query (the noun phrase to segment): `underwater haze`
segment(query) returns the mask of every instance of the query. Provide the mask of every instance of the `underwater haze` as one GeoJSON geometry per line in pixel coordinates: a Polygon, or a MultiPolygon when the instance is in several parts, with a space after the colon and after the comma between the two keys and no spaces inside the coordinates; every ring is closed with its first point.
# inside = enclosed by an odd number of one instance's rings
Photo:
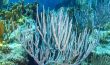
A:
{"type": "Polygon", "coordinates": [[[0,65],[110,65],[110,0],[0,0],[0,65]]]}

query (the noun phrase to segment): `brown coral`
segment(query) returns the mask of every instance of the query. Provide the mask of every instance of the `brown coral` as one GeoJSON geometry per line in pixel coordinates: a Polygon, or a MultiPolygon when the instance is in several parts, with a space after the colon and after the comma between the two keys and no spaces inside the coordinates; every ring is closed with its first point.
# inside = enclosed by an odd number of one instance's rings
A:
{"type": "Polygon", "coordinates": [[[1,20],[0,23],[0,42],[4,41],[3,40],[3,39],[4,27],[3,20],[1,20]]]}

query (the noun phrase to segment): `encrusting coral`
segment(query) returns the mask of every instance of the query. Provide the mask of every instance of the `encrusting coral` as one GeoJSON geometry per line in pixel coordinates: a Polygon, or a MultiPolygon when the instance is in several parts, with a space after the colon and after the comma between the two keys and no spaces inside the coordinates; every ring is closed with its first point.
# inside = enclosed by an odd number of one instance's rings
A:
{"type": "Polygon", "coordinates": [[[12,6],[8,9],[0,9],[0,27],[1,25],[0,30],[0,42],[4,41],[2,40],[9,42],[9,39],[8,38],[13,31],[16,30],[18,26],[20,26],[24,24],[24,20],[26,16],[27,18],[27,16],[34,19],[34,18],[36,15],[32,13],[36,11],[36,8],[37,2],[33,3],[35,4],[30,4],[24,5],[24,2],[23,1],[21,2],[10,5],[12,6]],[[3,35],[4,33],[4,37],[3,35]]]}
{"type": "Polygon", "coordinates": [[[0,65],[27,65],[27,54],[26,54],[24,49],[22,48],[22,44],[19,44],[18,40],[15,38],[18,37],[19,32],[17,31],[20,31],[19,28],[20,27],[25,24],[25,20],[28,21],[26,18],[28,18],[26,17],[30,18],[34,19],[34,18],[36,15],[32,13],[36,10],[36,2],[33,4],[24,5],[24,3],[22,2],[18,2],[20,3],[12,4],[10,8],[4,9],[0,8],[0,65]]]}
{"type": "Polygon", "coordinates": [[[3,20],[0,20],[0,42],[1,44],[3,40],[4,28],[3,20]]]}

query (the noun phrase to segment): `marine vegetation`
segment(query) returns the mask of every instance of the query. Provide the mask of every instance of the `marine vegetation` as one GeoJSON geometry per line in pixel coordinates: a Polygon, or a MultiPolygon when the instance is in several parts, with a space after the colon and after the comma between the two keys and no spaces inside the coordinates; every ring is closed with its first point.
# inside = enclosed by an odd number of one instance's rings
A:
{"type": "Polygon", "coordinates": [[[67,13],[68,12],[61,8],[58,12],[52,11],[51,11],[46,14],[44,8],[43,11],[41,14],[41,16],[40,17],[37,11],[37,22],[38,23],[34,24],[34,21],[29,23],[29,26],[28,24],[26,25],[27,27],[24,31],[24,28],[21,32],[21,35],[19,40],[23,45],[23,46],[25,49],[34,59],[39,65],[52,65],[50,64],[57,65],[72,65],[70,64],[76,65],[80,64],[90,53],[97,45],[99,42],[99,38],[97,34],[98,33],[97,30],[92,30],[91,35],[86,27],[83,32],[81,32],[78,36],[77,33],[78,32],[73,29],[72,20],[73,19],[69,19],[69,18],[67,13]],[[92,34],[97,35],[95,36],[91,36],[92,34]],[[36,25],[37,24],[39,25],[36,25]]]}

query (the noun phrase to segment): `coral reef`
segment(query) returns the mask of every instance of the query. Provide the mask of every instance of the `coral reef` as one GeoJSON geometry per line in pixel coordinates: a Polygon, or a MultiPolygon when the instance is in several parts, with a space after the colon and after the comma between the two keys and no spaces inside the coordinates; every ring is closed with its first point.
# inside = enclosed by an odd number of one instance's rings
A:
{"type": "Polygon", "coordinates": [[[85,65],[89,64],[94,65],[109,65],[110,55],[110,18],[109,5],[110,1],[108,0],[82,0],[60,0],[58,5],[54,4],[51,5],[56,5],[56,10],[48,11],[43,8],[43,11],[40,15],[39,12],[38,8],[40,5],[36,2],[29,4],[25,5],[24,0],[20,0],[20,2],[16,3],[12,3],[8,4],[10,0],[0,0],[0,65],[27,65],[27,55],[26,53],[30,54],[39,65],[45,65],[43,64],[52,65],[50,64],[57,65],[70,65],[68,64],[79,65],[77,64],[85,65]],[[65,8],[63,9],[58,9],[63,6],[65,8]],[[99,62],[102,61],[102,63],[96,63],[99,62]]]}
{"type": "MultiPolygon", "coordinates": [[[[18,38],[20,31],[19,27],[21,27],[25,25],[25,20],[27,20],[27,18],[32,18],[33,20],[35,16],[34,12],[36,9],[36,4],[37,4],[36,2],[33,4],[24,5],[23,2],[18,3],[14,4],[13,4],[9,7],[11,8],[4,9],[0,9],[0,65],[27,65],[28,60],[27,59],[27,55],[23,47],[22,48],[22,44],[19,44],[17,36],[18,38]]],[[[7,0],[3,0],[5,1],[7,0]]]]}
{"type": "Polygon", "coordinates": [[[25,53],[25,49],[24,51],[21,45],[22,44],[14,43],[10,43],[12,44],[7,44],[2,46],[1,48],[0,46],[0,65],[27,65],[27,60],[26,55],[28,54],[25,53]]]}
{"type": "Polygon", "coordinates": [[[2,43],[3,39],[4,30],[4,26],[3,22],[5,21],[1,20],[0,21],[0,45],[2,43]]]}
{"type": "Polygon", "coordinates": [[[36,15],[32,14],[36,11],[36,7],[37,3],[35,2],[36,3],[24,5],[23,3],[16,3],[12,5],[9,9],[5,10],[1,9],[3,10],[0,10],[0,17],[2,17],[2,19],[8,20],[15,21],[20,18],[24,15],[25,16],[30,16],[32,18],[36,15]]]}
{"type": "Polygon", "coordinates": [[[100,44],[94,49],[85,62],[83,62],[82,65],[83,65],[83,64],[86,65],[90,64],[93,65],[109,65],[110,63],[109,64],[110,56],[110,26],[109,28],[110,24],[108,21],[107,23],[103,24],[104,25],[100,28],[99,32],[98,36],[99,34],[99,40],[100,44]],[[84,64],[84,63],[85,63],[86,64],[84,64]]]}
{"type": "Polygon", "coordinates": [[[13,31],[17,29],[18,26],[23,25],[25,17],[27,17],[27,16],[31,18],[35,19],[36,15],[33,13],[36,11],[36,7],[37,3],[36,2],[32,4],[30,4],[24,5],[23,2],[19,2],[21,3],[16,3],[11,6],[10,8],[5,10],[3,9],[0,10],[0,26],[1,24],[0,33],[0,42],[4,41],[2,40],[9,42],[9,38],[8,38],[13,31]]]}
{"type": "Polygon", "coordinates": [[[72,21],[69,17],[67,13],[67,11],[64,11],[66,10],[62,8],[57,11],[58,12],[52,11],[51,11],[46,14],[44,9],[43,7],[43,12],[42,12],[40,17],[37,9],[37,19],[38,25],[35,24],[37,23],[30,19],[26,19],[28,20],[24,23],[28,22],[27,23],[25,27],[27,28],[24,30],[25,29],[21,30],[20,40],[19,38],[19,40],[22,45],[23,43],[23,46],[30,56],[32,56],[36,62],[40,65],[52,65],[50,64],[57,65],[55,64],[62,65],[72,65],[70,64],[76,65],[80,64],[90,53],[96,46],[98,44],[99,40],[97,33],[97,30],[92,30],[92,31],[94,35],[95,36],[91,36],[91,35],[88,30],[88,28],[86,28],[78,35],[77,36],[77,31],[73,30],[72,21]]]}

